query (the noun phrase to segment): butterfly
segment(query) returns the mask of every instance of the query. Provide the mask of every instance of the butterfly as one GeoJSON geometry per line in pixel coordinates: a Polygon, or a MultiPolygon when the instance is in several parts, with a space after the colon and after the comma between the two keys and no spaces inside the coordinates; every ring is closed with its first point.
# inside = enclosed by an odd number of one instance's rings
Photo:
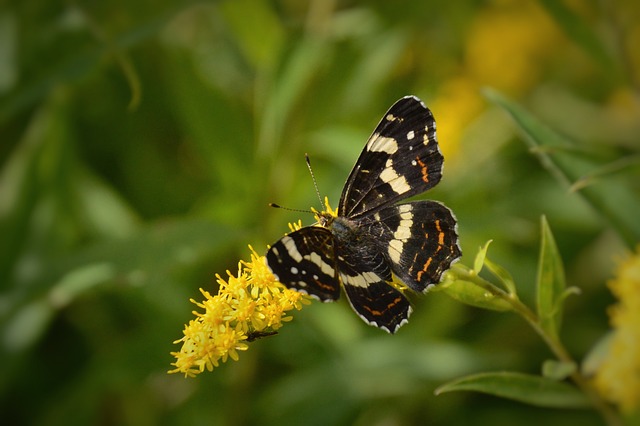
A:
{"type": "Polygon", "coordinates": [[[266,255],[267,265],[278,281],[291,288],[323,301],[336,301],[340,296],[341,284],[353,310],[367,323],[393,334],[408,321],[412,308],[409,301],[393,280],[394,275],[407,287],[419,293],[425,292],[431,285],[439,283],[442,275],[461,255],[458,239],[456,219],[450,209],[436,201],[418,201],[396,204],[401,200],[424,192],[435,186],[442,177],[443,158],[437,142],[435,120],[430,110],[416,96],[406,96],[395,103],[386,113],[368,140],[348,178],[342,192],[336,214],[326,211],[315,213],[318,223],[287,234],[270,247],[266,255]]]}

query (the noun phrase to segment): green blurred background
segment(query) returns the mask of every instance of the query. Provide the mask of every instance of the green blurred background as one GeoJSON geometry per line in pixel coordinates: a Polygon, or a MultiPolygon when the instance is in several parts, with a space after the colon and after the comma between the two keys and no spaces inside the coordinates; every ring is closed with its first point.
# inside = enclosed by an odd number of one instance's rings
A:
{"type": "MultiPolygon", "coordinates": [[[[483,98],[482,87],[490,87],[521,103],[532,114],[574,142],[601,166],[621,158],[638,165],[640,120],[640,7],[636,1],[546,0],[444,1],[256,1],[178,2],[150,0],[133,2],[4,2],[0,8],[0,411],[6,425],[282,425],[541,424],[602,424],[593,411],[541,409],[474,393],[432,394],[437,386],[460,375],[489,370],[512,370],[535,374],[551,354],[519,317],[462,306],[441,293],[413,297],[415,311],[410,322],[394,337],[363,324],[345,302],[306,306],[277,336],[256,341],[240,359],[192,379],[167,374],[184,325],[192,318],[190,298],[201,300],[200,287],[216,292],[215,274],[237,270],[237,261],[249,258],[248,243],[261,252],[287,230],[287,221],[313,222],[312,216],[268,208],[269,201],[296,208],[320,207],[303,159],[309,152],[321,192],[336,205],[344,180],[378,119],[396,99],[415,93],[434,111],[446,163],[443,181],[425,197],[444,201],[457,214],[465,264],[471,264],[478,246],[493,238],[490,257],[511,271],[526,302],[531,303],[539,242],[539,218],[547,214],[563,257],[569,285],[579,286],[583,294],[568,301],[562,339],[579,360],[608,328],[607,307],[614,301],[605,285],[628,244],[590,206],[547,173],[525,145],[506,113],[483,98]]],[[[637,165],[611,172],[639,193],[637,165]]]]}

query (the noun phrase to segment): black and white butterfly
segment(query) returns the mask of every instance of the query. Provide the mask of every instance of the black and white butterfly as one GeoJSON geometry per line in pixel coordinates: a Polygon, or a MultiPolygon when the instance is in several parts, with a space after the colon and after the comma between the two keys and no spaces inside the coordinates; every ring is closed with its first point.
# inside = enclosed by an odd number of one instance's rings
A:
{"type": "Polygon", "coordinates": [[[288,234],[272,245],[266,255],[267,265],[279,281],[288,287],[308,294],[322,301],[334,301],[340,297],[340,282],[352,307],[364,321],[392,333],[407,322],[412,310],[410,303],[397,287],[391,284],[393,274],[412,290],[422,293],[431,285],[439,282],[443,273],[462,255],[458,242],[456,218],[448,208],[436,201],[417,201],[396,205],[400,200],[422,193],[435,186],[441,180],[443,159],[437,143],[435,121],[431,112],[417,97],[407,96],[396,102],[387,112],[370,137],[348,178],[342,192],[336,216],[328,212],[316,213],[318,223],[314,226],[305,227],[288,234]]]}

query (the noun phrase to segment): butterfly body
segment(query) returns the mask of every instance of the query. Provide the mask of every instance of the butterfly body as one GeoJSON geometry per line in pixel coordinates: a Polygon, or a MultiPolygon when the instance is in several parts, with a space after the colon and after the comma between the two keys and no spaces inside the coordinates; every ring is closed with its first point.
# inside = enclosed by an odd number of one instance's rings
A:
{"type": "Polygon", "coordinates": [[[435,135],[435,122],[431,113],[418,98],[408,96],[395,103],[385,115],[368,141],[345,184],[336,215],[330,211],[316,213],[318,224],[300,229],[287,235],[272,245],[266,256],[267,264],[278,280],[287,286],[308,294],[322,301],[331,301],[339,299],[341,283],[351,305],[364,321],[392,333],[407,322],[412,309],[408,300],[392,282],[394,275],[408,287],[417,292],[424,292],[430,285],[438,283],[442,273],[462,255],[458,244],[456,220],[449,209],[436,201],[417,201],[400,204],[396,202],[425,191],[436,185],[441,177],[443,160],[435,135]]]}

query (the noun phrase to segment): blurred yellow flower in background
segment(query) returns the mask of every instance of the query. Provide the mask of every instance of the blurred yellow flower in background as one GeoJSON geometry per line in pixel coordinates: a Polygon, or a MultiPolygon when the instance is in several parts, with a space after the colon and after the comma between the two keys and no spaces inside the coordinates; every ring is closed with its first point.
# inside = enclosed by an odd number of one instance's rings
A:
{"type": "Polygon", "coordinates": [[[446,159],[454,159],[458,156],[460,145],[466,126],[481,113],[484,108],[484,101],[481,96],[476,83],[470,79],[462,76],[443,82],[436,98],[430,105],[436,117],[438,141],[443,154],[446,159]]]}
{"type": "Polygon", "coordinates": [[[494,7],[489,7],[477,15],[470,29],[466,44],[465,65],[470,76],[481,85],[489,85],[508,94],[520,95],[534,87],[542,78],[546,59],[559,51],[558,46],[564,39],[561,33],[547,13],[536,2],[507,0],[500,2],[494,7]]]}
{"type": "Polygon", "coordinates": [[[479,90],[485,86],[491,87],[513,96],[521,96],[535,88],[544,77],[545,69],[549,59],[558,52],[564,37],[553,21],[541,6],[535,2],[527,1],[501,0],[484,7],[472,21],[466,39],[460,73],[442,82],[436,97],[431,106],[437,118],[438,136],[445,159],[456,159],[466,128],[485,110],[485,102],[479,90]]]}
{"type": "Polygon", "coordinates": [[[628,413],[636,411],[640,404],[640,245],[636,252],[621,263],[618,269],[616,278],[609,281],[608,285],[614,295],[618,299],[618,303],[610,308],[610,318],[614,331],[608,354],[600,366],[595,377],[595,385],[604,397],[619,406],[623,411],[628,413]]]}

